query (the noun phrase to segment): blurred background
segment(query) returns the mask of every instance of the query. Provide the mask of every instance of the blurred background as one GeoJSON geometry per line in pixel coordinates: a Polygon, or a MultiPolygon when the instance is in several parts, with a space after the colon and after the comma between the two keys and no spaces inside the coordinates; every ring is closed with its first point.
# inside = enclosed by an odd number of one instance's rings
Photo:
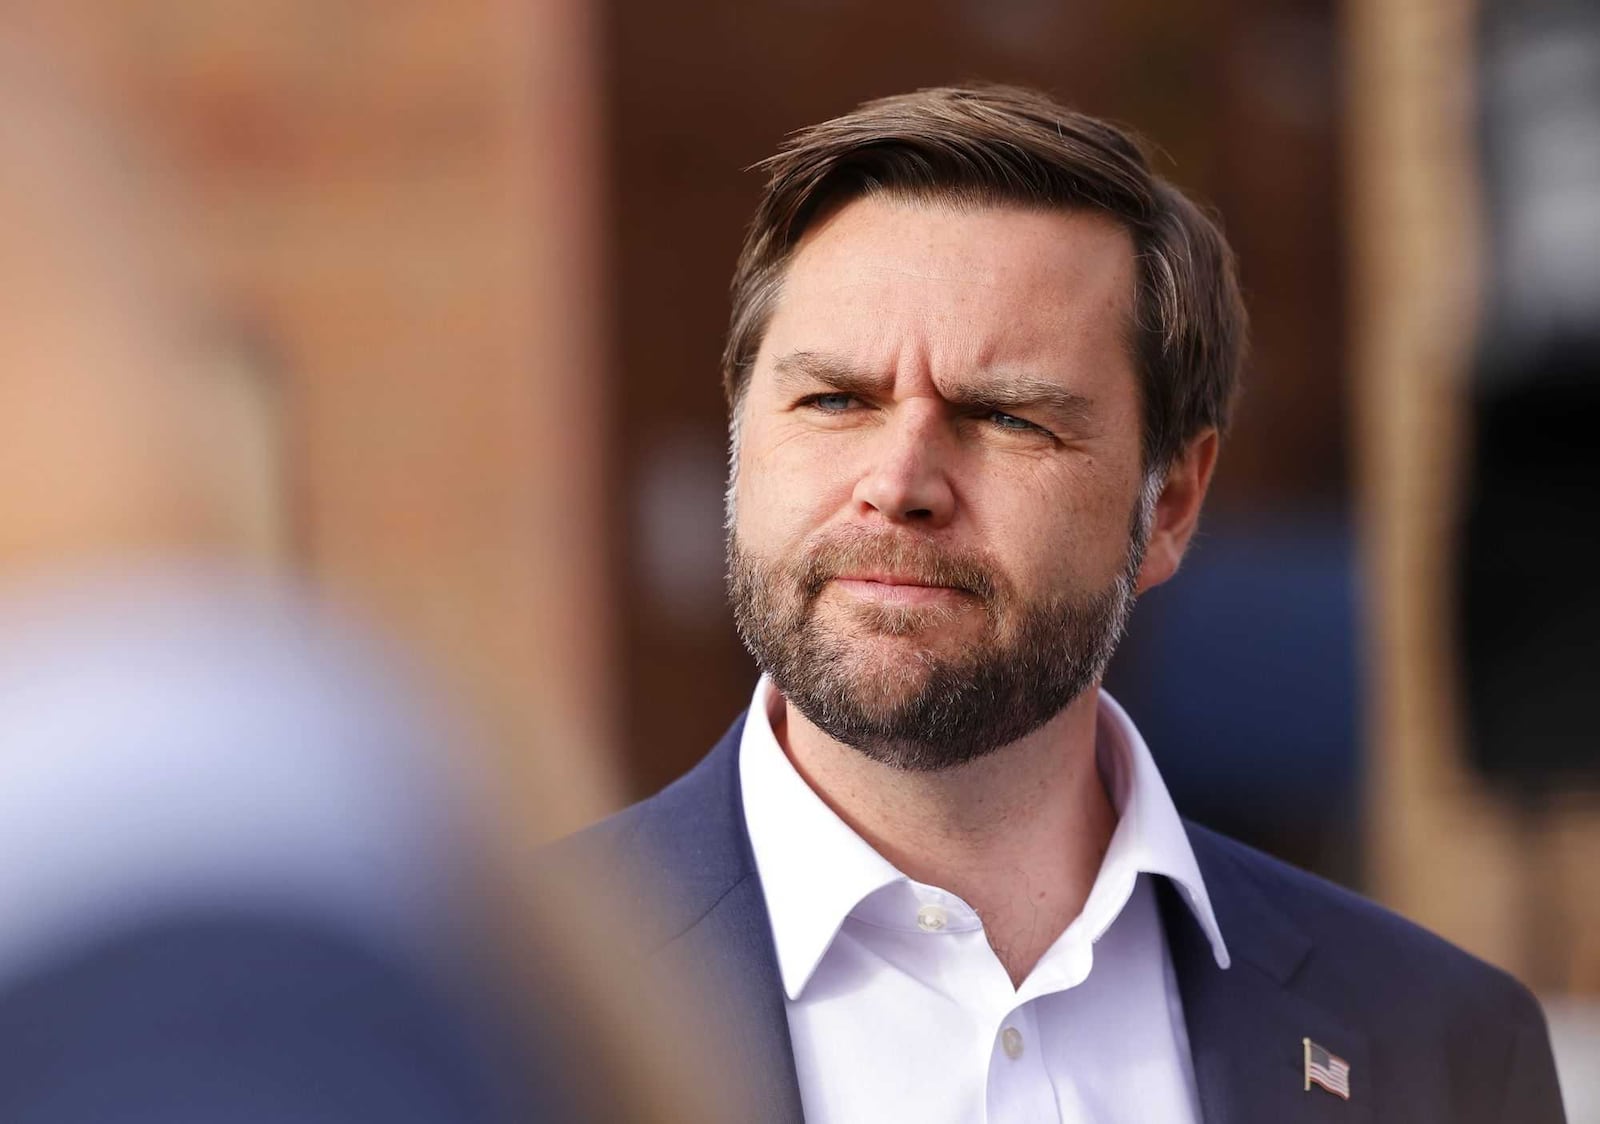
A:
{"type": "Polygon", "coordinates": [[[656,789],[694,764],[747,701],[754,677],[723,602],[721,526],[726,424],[717,371],[732,263],[761,184],[745,170],[791,131],[879,95],[971,78],[1026,83],[1143,133],[1162,173],[1217,210],[1241,259],[1255,349],[1201,535],[1180,578],[1144,599],[1108,683],[1136,718],[1187,814],[1373,896],[1528,981],[1548,1004],[1573,1120],[1600,1120],[1600,751],[1588,718],[1600,653],[1596,592],[1600,377],[1600,14],[1577,0],[1212,0],[1177,6],[1141,0],[609,0],[385,0],[12,1],[0,21],[13,55],[93,93],[113,133],[149,156],[203,299],[191,321],[232,549],[265,572],[298,575],[402,645],[471,721],[497,829],[521,848],[564,834],[656,789]]]}

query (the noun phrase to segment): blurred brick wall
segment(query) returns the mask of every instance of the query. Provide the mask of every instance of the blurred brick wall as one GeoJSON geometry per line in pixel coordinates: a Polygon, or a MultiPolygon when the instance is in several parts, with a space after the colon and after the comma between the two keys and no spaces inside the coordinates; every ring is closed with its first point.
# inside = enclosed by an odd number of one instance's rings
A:
{"type": "Polygon", "coordinates": [[[1218,208],[1241,255],[1256,324],[1256,364],[1217,486],[1216,507],[1248,512],[1345,503],[1336,26],[1327,0],[1216,0],[1178,12],[1159,4],[950,3],[856,0],[801,7],[700,0],[683,4],[478,3],[155,0],[135,7],[69,0],[33,9],[59,39],[71,40],[172,153],[192,205],[190,223],[216,253],[228,317],[248,335],[253,358],[282,380],[286,540],[314,573],[431,653],[508,749],[518,786],[560,792],[560,824],[583,822],[621,797],[653,790],[691,764],[744,703],[754,674],[722,606],[720,506],[725,425],[716,369],[730,267],[759,186],[743,169],[793,129],[878,94],[975,77],[1032,83],[1142,130],[1159,149],[1162,169],[1218,208]]]}

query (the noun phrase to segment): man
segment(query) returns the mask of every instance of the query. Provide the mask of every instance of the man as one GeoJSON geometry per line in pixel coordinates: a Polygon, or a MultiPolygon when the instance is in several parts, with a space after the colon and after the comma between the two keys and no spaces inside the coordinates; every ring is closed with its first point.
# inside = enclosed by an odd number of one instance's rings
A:
{"type": "Polygon", "coordinates": [[[736,624],[763,673],[749,711],[691,774],[570,845],[593,861],[624,864],[640,880],[660,968],[706,975],[729,1038],[730,1064],[764,1092],[763,1120],[1215,1122],[1254,1121],[1558,1121],[1562,1117],[1544,1024],[1532,998],[1514,981],[1358,898],[1179,819],[1137,729],[1098,685],[1136,595],[1174,575],[1197,524],[1241,362],[1245,324],[1230,252],[1212,222],[1150,170],[1130,137],[1025,90],[937,89],[877,101],[796,135],[763,168],[771,176],[736,270],[725,369],[732,433],[728,563],[736,624]]]}

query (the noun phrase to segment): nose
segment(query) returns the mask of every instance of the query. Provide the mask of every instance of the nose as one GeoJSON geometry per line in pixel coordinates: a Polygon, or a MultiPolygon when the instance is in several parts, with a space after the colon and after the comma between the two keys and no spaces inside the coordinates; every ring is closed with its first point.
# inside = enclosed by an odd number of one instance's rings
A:
{"type": "Polygon", "coordinates": [[[902,408],[879,430],[870,453],[870,459],[852,494],[861,514],[875,513],[893,524],[912,524],[932,528],[945,526],[955,514],[955,496],[947,470],[949,451],[942,421],[931,411],[902,408]]]}

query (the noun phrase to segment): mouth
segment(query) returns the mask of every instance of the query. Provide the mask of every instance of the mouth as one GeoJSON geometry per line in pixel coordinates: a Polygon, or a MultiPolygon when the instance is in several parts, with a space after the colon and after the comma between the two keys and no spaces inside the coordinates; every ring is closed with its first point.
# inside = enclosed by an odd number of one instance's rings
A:
{"type": "Polygon", "coordinates": [[[836,575],[829,583],[851,597],[883,604],[918,605],[936,604],[970,596],[967,590],[951,586],[932,584],[913,576],[879,572],[861,572],[836,575]]]}

